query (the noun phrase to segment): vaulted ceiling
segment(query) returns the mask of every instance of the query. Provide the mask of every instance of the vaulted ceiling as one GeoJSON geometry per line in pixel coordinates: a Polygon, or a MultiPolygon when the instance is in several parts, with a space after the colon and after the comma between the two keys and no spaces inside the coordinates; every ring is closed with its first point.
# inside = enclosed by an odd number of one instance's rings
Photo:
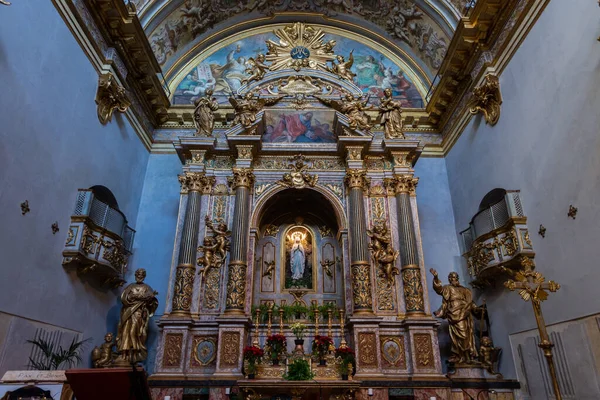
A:
{"type": "MultiPolygon", "coordinates": [[[[424,85],[431,82],[441,64],[457,23],[468,0],[164,0],[129,0],[135,5],[141,22],[167,82],[173,80],[205,48],[237,33],[266,25],[298,21],[330,26],[350,32],[374,41],[410,64],[419,71],[424,85]]],[[[342,49],[346,53],[352,49],[342,49]]]]}

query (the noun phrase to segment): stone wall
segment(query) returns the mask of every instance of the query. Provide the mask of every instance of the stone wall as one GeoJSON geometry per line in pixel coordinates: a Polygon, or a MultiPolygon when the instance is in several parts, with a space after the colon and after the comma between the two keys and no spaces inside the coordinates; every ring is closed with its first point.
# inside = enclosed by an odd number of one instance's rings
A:
{"type": "MultiPolygon", "coordinates": [[[[115,329],[118,318],[117,290],[99,290],[63,269],[61,255],[78,189],[99,185],[107,186],[114,194],[130,224],[134,229],[148,156],[147,151],[126,118],[117,114],[107,126],[101,125],[96,114],[95,97],[98,75],[51,2],[17,2],[8,7],[2,6],[0,14],[0,74],[2,82],[0,93],[0,219],[4,228],[0,230],[0,252],[2,259],[0,280],[0,376],[6,369],[25,369],[29,352],[27,347],[17,354],[9,350],[15,346],[23,346],[26,339],[30,339],[38,328],[91,339],[95,345],[101,343],[105,331],[115,329]],[[19,203],[29,200],[31,212],[22,216],[19,203]],[[53,235],[51,226],[56,220],[61,231],[53,235]]],[[[90,341],[84,355],[85,365],[89,362],[90,341]]]]}
{"type": "MultiPolygon", "coordinates": [[[[548,279],[553,279],[562,285],[560,291],[554,294],[542,306],[546,320],[550,324],[596,313],[600,308],[600,301],[596,295],[600,273],[597,266],[600,207],[597,199],[600,194],[600,137],[597,132],[600,125],[600,88],[600,43],[596,41],[600,31],[599,19],[600,13],[597,2],[573,1],[551,1],[499,78],[504,101],[499,122],[495,127],[488,126],[480,115],[473,118],[446,158],[457,232],[465,229],[484,195],[494,188],[521,190],[521,198],[531,234],[537,267],[548,279]],[[580,210],[575,220],[566,217],[570,203],[580,210]],[[541,223],[547,228],[545,239],[536,234],[541,223]]],[[[496,345],[504,348],[500,369],[508,379],[516,376],[509,343],[509,335],[536,327],[531,304],[523,302],[517,293],[510,293],[500,286],[485,293],[492,322],[492,334],[496,345]]]]}

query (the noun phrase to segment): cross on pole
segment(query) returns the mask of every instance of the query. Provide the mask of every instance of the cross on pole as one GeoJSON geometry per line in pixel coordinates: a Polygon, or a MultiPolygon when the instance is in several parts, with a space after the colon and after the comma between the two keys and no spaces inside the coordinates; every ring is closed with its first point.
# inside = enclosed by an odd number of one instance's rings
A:
{"type": "Polygon", "coordinates": [[[548,365],[556,400],[562,400],[553,359],[552,350],[554,346],[549,339],[541,308],[541,302],[548,298],[548,291],[555,292],[560,289],[560,285],[552,280],[545,282],[545,277],[540,273],[534,270],[534,265],[532,259],[526,256],[522,256],[520,260],[522,270],[516,271],[503,268],[503,270],[511,275],[514,279],[507,280],[504,284],[506,288],[512,291],[519,289],[519,294],[523,300],[532,302],[535,317],[541,341],[538,345],[543,351],[548,365]]]}

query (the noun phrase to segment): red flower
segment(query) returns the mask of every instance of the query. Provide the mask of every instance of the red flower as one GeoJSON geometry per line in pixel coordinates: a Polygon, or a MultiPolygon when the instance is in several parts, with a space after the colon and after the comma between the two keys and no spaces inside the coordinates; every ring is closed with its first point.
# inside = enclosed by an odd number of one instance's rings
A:
{"type": "Polygon", "coordinates": [[[246,359],[252,362],[256,361],[258,360],[264,356],[264,351],[258,347],[254,346],[248,346],[244,348],[243,353],[244,359],[246,359]]]}
{"type": "Polygon", "coordinates": [[[313,353],[317,353],[319,356],[323,356],[329,349],[330,345],[333,345],[333,339],[327,336],[316,335],[313,341],[312,348],[313,353]]]}
{"type": "Polygon", "coordinates": [[[341,357],[344,359],[354,359],[355,355],[354,351],[350,348],[348,347],[344,347],[342,348],[337,348],[335,352],[336,357],[341,357]]]}
{"type": "Polygon", "coordinates": [[[278,344],[284,346],[286,345],[286,338],[284,335],[276,334],[275,335],[271,335],[267,337],[267,344],[273,345],[274,344],[278,344]]]}

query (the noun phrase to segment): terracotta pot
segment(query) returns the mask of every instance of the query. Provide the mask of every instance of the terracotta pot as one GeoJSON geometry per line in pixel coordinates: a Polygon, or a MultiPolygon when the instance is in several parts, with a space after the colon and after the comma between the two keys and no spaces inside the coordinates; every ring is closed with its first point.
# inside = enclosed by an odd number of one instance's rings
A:
{"type": "Polygon", "coordinates": [[[299,353],[304,354],[304,350],[303,346],[304,342],[304,339],[295,339],[294,342],[296,346],[295,347],[293,352],[295,353],[299,353]]]}

